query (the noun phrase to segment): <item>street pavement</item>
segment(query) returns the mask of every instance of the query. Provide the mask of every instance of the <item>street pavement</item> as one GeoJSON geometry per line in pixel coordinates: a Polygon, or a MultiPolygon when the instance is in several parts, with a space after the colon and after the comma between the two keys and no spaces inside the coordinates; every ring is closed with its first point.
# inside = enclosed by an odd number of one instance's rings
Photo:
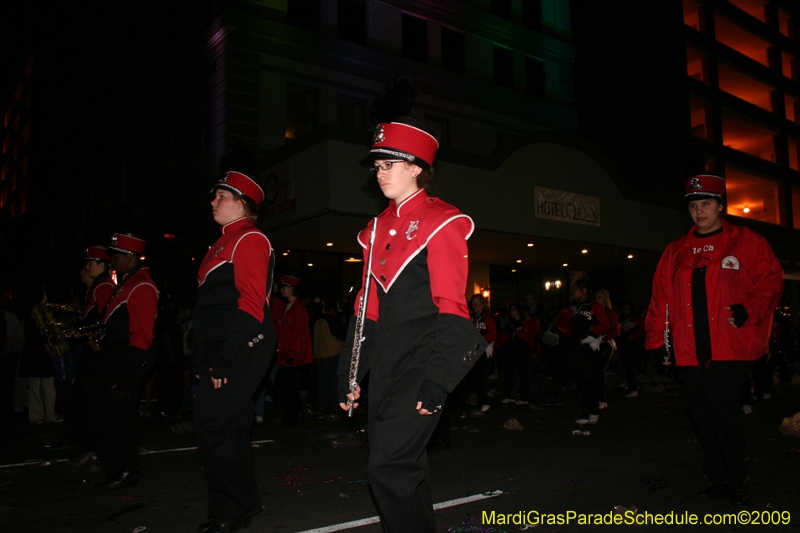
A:
{"type": "MultiPolygon", "coordinates": [[[[778,430],[782,420],[800,411],[800,378],[793,384],[774,385],[772,398],[758,402],[745,420],[751,464],[752,503],[743,508],[734,507],[726,500],[707,500],[696,495],[705,485],[701,472],[702,452],[691,429],[683,387],[665,378],[645,383],[639,398],[626,398],[622,389],[609,387],[609,405],[596,424],[583,427],[590,435],[573,435],[578,411],[576,391],[556,391],[530,406],[496,404],[484,415],[462,401],[452,408],[452,448],[429,453],[434,500],[445,505],[436,511],[437,531],[497,533],[523,531],[692,531],[797,531],[800,527],[800,437],[783,437],[778,430]],[[694,514],[701,520],[728,520],[744,509],[738,518],[769,525],[615,525],[578,523],[582,516],[594,521],[613,520],[615,506],[627,522],[662,516],[675,522],[694,514]],[[535,525],[544,513],[569,523],[535,525]],[[646,483],[662,477],[668,484],[659,490],[646,490],[646,483]],[[514,418],[522,429],[506,429],[514,418]]],[[[19,421],[3,424],[0,453],[0,532],[163,533],[193,532],[206,518],[206,487],[195,449],[194,444],[190,414],[181,418],[144,417],[140,419],[142,462],[147,471],[136,486],[104,494],[93,488],[104,476],[66,462],[80,450],[67,438],[69,423],[34,425],[19,421]]],[[[365,412],[353,420],[333,420],[306,414],[297,426],[288,429],[268,421],[253,427],[254,467],[265,509],[246,531],[280,533],[350,531],[356,533],[381,533],[378,522],[347,529],[336,529],[339,524],[377,516],[365,477],[368,451],[365,412]]]]}

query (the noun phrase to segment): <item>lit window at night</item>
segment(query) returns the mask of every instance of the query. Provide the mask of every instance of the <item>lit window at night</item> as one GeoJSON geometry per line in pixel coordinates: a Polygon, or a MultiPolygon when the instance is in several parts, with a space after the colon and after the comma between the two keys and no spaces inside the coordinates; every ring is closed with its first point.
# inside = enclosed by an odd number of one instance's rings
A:
{"type": "Polygon", "coordinates": [[[765,6],[770,2],[767,0],[728,0],[731,4],[735,5],[741,9],[762,22],[766,23],[766,17],[765,6]]]}
{"type": "Polygon", "coordinates": [[[793,221],[793,225],[794,229],[800,229],[800,188],[796,187],[792,187],[791,192],[792,207],[793,221]]]}
{"type": "Polygon", "coordinates": [[[779,9],[778,11],[779,15],[779,25],[780,33],[789,38],[795,41],[794,28],[794,22],[793,17],[784,11],[779,9]]]}
{"type": "Polygon", "coordinates": [[[689,26],[705,34],[705,24],[703,8],[702,4],[701,4],[695,0],[683,0],[684,23],[689,26]]]}
{"type": "Polygon", "coordinates": [[[774,138],[778,132],[759,125],[743,118],[729,110],[722,110],[722,134],[723,144],[728,147],[772,162],[776,162],[776,154],[774,138]]]}
{"type": "Polygon", "coordinates": [[[797,58],[783,50],[781,51],[782,67],[782,72],[783,76],[784,76],[798,82],[798,75],[797,58]]]}
{"type": "MultiPolygon", "coordinates": [[[[792,137],[788,137],[788,144],[789,166],[794,170],[800,170],[800,140],[796,139],[792,137]]],[[[800,217],[800,213],[798,213],[798,217],[800,217]]]]}
{"type": "Polygon", "coordinates": [[[709,82],[708,60],[706,52],[687,46],[687,74],[691,77],[708,84],[709,82]]]}
{"type": "Polygon", "coordinates": [[[791,121],[796,122],[800,122],[800,99],[787,95],[785,95],[785,106],[786,118],[791,121]]]}
{"type": "Polygon", "coordinates": [[[710,103],[697,99],[691,97],[690,102],[691,123],[692,135],[709,140],[713,140],[713,133],[711,128],[712,122],[712,112],[710,103]]]}
{"type": "Polygon", "coordinates": [[[750,103],[758,106],[769,111],[773,111],[771,94],[776,88],[758,81],[744,73],[720,61],[718,65],[719,79],[719,85],[720,89],[750,103]]]}
{"type": "Polygon", "coordinates": [[[765,40],[760,38],[744,29],[718,13],[715,13],[715,28],[717,41],[762,64],[769,67],[768,50],[771,45],[765,40]]]}
{"type": "Polygon", "coordinates": [[[769,180],[728,166],[726,170],[726,188],[728,205],[727,210],[728,214],[774,224],[785,225],[786,219],[784,208],[784,202],[783,187],[781,183],[769,180]]]}

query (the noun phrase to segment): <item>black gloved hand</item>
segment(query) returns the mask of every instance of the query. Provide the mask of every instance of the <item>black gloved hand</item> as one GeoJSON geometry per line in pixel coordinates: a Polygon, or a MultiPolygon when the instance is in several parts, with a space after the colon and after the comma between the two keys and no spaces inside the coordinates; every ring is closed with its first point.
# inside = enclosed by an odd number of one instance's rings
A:
{"type": "Polygon", "coordinates": [[[447,398],[447,391],[440,385],[432,381],[426,380],[421,384],[418,395],[417,401],[422,403],[421,409],[424,409],[430,412],[433,412],[441,410],[445,403],[447,398]]]}
{"type": "Polygon", "coordinates": [[[736,328],[740,328],[744,325],[747,320],[749,316],[745,307],[741,304],[735,304],[728,306],[732,313],[732,317],[736,328]]]}
{"type": "Polygon", "coordinates": [[[211,366],[210,372],[212,379],[219,379],[225,381],[234,363],[228,359],[223,357],[219,357],[214,360],[211,366]]]}

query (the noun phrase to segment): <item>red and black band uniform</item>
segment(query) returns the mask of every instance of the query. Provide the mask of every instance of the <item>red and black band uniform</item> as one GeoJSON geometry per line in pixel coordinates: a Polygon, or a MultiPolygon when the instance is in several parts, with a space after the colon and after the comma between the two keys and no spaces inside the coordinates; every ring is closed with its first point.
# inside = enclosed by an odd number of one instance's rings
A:
{"type": "Polygon", "coordinates": [[[196,306],[193,312],[193,329],[195,336],[192,355],[195,371],[199,376],[194,416],[198,448],[209,491],[208,516],[218,522],[239,522],[261,511],[261,502],[253,472],[250,434],[255,410],[252,398],[267,370],[275,345],[275,335],[269,304],[275,254],[266,235],[243,217],[220,227],[222,234],[205,256],[199,269],[196,306]],[[213,387],[212,377],[228,381],[218,388],[213,387]]]}
{"type": "Polygon", "coordinates": [[[755,361],[765,353],[769,340],[774,310],[783,292],[784,279],[783,270],[768,243],[762,236],[748,228],[736,226],[723,219],[720,230],[705,234],[696,233],[696,225],[684,236],[672,242],[662,255],[654,275],[653,294],[645,321],[647,349],[663,351],[667,304],[669,308],[669,322],[676,364],[681,367],[689,398],[689,408],[697,434],[704,451],[704,472],[709,482],[729,485],[735,489],[743,486],[748,477],[746,442],[738,397],[755,361]],[[744,309],[743,321],[734,329],[726,320],[731,316],[737,321],[737,306],[744,309]]]}
{"type": "Polygon", "coordinates": [[[297,424],[303,405],[299,392],[300,386],[300,373],[306,371],[309,375],[314,358],[311,339],[309,315],[300,298],[291,303],[286,304],[283,315],[280,321],[280,331],[277,355],[278,369],[275,379],[276,387],[281,395],[284,406],[284,413],[281,421],[283,425],[291,426],[297,424]]]}
{"type": "Polygon", "coordinates": [[[567,336],[567,340],[573,360],[576,382],[580,395],[581,418],[588,419],[590,415],[599,415],[597,376],[603,371],[606,361],[598,352],[593,350],[590,345],[581,342],[589,337],[595,339],[608,333],[610,327],[609,320],[604,307],[597,302],[588,298],[573,301],[571,306],[559,312],[558,324],[559,330],[567,336]]]}
{"type": "MultiPolygon", "coordinates": [[[[369,371],[368,431],[370,448],[368,476],[384,530],[393,533],[432,533],[436,531],[425,448],[441,415],[441,410],[430,416],[422,416],[415,410],[418,400],[431,411],[430,398],[439,406],[444,405],[447,396],[467,373],[487,344],[470,320],[464,295],[468,268],[466,241],[474,229],[473,221],[454,207],[428,195],[421,189],[398,204],[394,202],[378,217],[371,271],[363,273],[373,277],[368,300],[358,382],[369,371]]],[[[351,320],[350,330],[343,348],[339,371],[340,402],[346,401],[355,320],[351,320]]],[[[357,237],[363,249],[366,268],[372,225],[372,221],[357,237]]]]}
{"type": "Polygon", "coordinates": [[[102,320],[105,326],[105,334],[100,344],[101,351],[97,361],[98,377],[93,396],[93,432],[98,456],[109,479],[116,478],[125,471],[133,471],[140,467],[138,456],[137,406],[139,385],[155,359],[154,328],[158,307],[159,292],[146,267],[137,267],[130,271],[119,283],[105,307],[102,320]]]}
{"type": "Polygon", "coordinates": [[[517,320],[509,316],[507,329],[502,334],[504,342],[499,354],[501,368],[503,373],[504,387],[504,398],[513,400],[514,386],[514,371],[516,370],[520,386],[519,399],[524,402],[529,402],[531,391],[529,369],[532,353],[531,348],[536,342],[536,334],[532,322],[521,317],[517,320]]]}

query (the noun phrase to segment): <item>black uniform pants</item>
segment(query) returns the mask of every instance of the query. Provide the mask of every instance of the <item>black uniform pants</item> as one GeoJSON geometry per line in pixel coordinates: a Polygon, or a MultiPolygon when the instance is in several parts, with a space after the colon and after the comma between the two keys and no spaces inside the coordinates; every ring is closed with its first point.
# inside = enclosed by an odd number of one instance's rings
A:
{"type": "Polygon", "coordinates": [[[725,361],[711,360],[706,368],[698,367],[683,367],[683,375],[689,398],[689,410],[696,433],[704,450],[704,472],[709,481],[722,482],[727,481],[735,487],[741,486],[748,477],[746,442],[742,420],[743,415],[738,398],[744,384],[748,377],[753,365],[752,361],[725,361]]]}
{"type": "Polygon", "coordinates": [[[265,342],[234,365],[229,372],[226,383],[220,388],[214,389],[208,368],[201,368],[195,403],[194,419],[198,449],[209,490],[209,518],[219,521],[240,521],[263,510],[253,471],[252,452],[250,437],[255,408],[252,398],[266,372],[273,348],[272,343],[265,342]]]}
{"type": "MultiPolygon", "coordinates": [[[[377,505],[383,528],[386,533],[436,533],[426,447],[441,414],[421,415],[415,410],[419,385],[418,381],[413,385],[400,380],[387,392],[380,394],[378,386],[373,387],[374,396],[370,399],[368,421],[370,450],[368,464],[368,475],[371,489],[377,505]]],[[[370,380],[379,381],[376,376],[372,376],[370,380]]]]}
{"type": "MultiPolygon", "coordinates": [[[[138,387],[127,397],[117,397],[111,387],[117,379],[100,379],[96,388],[91,409],[92,415],[92,434],[97,454],[103,466],[105,475],[110,479],[116,478],[125,470],[133,470],[139,465],[137,415],[138,387]]],[[[103,375],[107,377],[105,371],[103,375]]]]}

